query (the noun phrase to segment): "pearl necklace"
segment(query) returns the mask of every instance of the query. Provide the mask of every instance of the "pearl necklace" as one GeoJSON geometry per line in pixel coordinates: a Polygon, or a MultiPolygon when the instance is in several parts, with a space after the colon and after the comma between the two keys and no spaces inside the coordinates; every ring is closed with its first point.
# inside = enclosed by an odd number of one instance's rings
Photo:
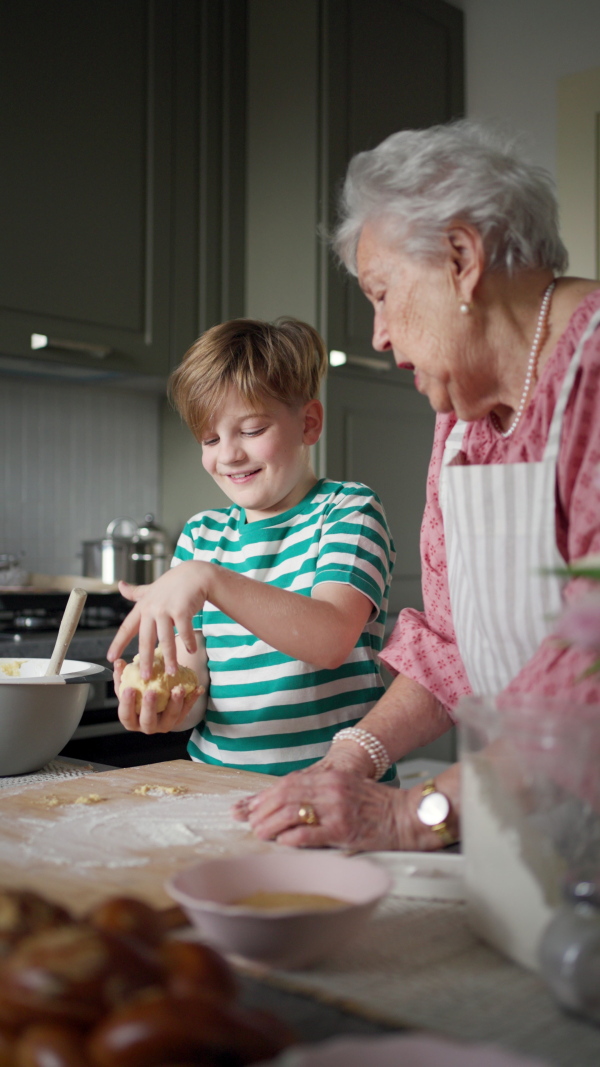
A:
{"type": "Polygon", "coordinates": [[[537,363],[542,335],[546,323],[551,297],[556,284],[554,279],[544,292],[539,314],[535,333],[529,357],[524,385],[515,417],[509,428],[504,432],[499,419],[494,411],[490,412],[490,419],[495,429],[500,433],[503,438],[508,438],[514,433],[522,417],[537,363]]]}

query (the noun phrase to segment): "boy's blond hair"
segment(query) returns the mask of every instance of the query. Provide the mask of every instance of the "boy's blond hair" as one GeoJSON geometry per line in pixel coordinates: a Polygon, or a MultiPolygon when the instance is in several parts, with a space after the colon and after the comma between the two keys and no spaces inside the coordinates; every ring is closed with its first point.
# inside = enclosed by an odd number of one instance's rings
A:
{"type": "Polygon", "coordinates": [[[323,339],[311,325],[293,318],[282,318],[273,323],[249,319],[237,319],[212,327],[193,344],[169,379],[168,388],[170,399],[196,437],[200,439],[215,417],[230,387],[234,386],[241,396],[257,409],[266,395],[288,405],[303,404],[318,397],[321,383],[327,369],[327,355],[323,339]]]}

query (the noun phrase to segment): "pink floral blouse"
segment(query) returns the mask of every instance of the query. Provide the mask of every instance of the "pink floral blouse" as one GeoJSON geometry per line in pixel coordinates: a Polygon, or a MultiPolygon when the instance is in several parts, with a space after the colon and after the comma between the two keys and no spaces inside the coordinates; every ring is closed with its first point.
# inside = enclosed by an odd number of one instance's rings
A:
{"type": "MultiPolygon", "coordinates": [[[[444,531],[438,496],[438,486],[445,441],[456,421],[456,415],[438,415],[427,482],[427,497],[421,532],[421,551],[424,612],[404,608],[380,658],[392,672],[405,674],[434,694],[452,715],[458,700],[472,691],[456,644],[449,595],[444,531]]],[[[556,526],[557,545],[566,562],[600,550],[600,328],[587,343],[564,416],[557,474],[556,526]]],[[[541,460],[559,388],[577,343],[594,311],[600,307],[600,288],[579,304],[548,362],[514,437],[503,438],[486,418],[469,424],[462,442],[468,464],[520,463],[541,460]]],[[[592,653],[564,647],[550,634],[510,684],[507,691],[555,696],[569,692],[580,703],[600,702],[600,675],[577,681],[595,657],[592,653]]],[[[563,592],[568,603],[589,587],[580,579],[569,582],[563,592]]]]}

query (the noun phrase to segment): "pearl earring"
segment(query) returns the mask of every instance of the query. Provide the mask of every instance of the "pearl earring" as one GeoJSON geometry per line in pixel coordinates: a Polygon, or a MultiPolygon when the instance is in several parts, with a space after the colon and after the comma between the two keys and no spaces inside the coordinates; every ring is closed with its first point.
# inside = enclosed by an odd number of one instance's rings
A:
{"type": "Polygon", "coordinates": [[[469,303],[465,302],[461,302],[459,306],[459,309],[462,314],[467,314],[469,313],[471,309],[471,305],[469,303]]]}

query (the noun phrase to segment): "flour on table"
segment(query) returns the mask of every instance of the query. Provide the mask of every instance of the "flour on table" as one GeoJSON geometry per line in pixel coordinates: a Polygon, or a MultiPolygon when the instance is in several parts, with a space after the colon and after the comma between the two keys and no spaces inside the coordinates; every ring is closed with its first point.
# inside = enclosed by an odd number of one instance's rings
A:
{"type": "MultiPolygon", "coordinates": [[[[237,851],[252,846],[248,826],[233,819],[230,809],[238,800],[247,795],[247,791],[237,791],[226,794],[162,795],[160,803],[132,805],[126,798],[115,798],[109,806],[94,811],[83,805],[61,806],[54,821],[23,818],[18,822],[28,830],[27,841],[19,846],[23,864],[31,860],[69,866],[74,869],[143,867],[149,862],[149,853],[159,849],[184,849],[188,853],[196,851],[217,855],[228,853],[234,846],[237,851]]],[[[181,853],[174,852],[173,859],[181,859],[181,853]]],[[[10,855],[14,862],[14,843],[10,855]]]]}

